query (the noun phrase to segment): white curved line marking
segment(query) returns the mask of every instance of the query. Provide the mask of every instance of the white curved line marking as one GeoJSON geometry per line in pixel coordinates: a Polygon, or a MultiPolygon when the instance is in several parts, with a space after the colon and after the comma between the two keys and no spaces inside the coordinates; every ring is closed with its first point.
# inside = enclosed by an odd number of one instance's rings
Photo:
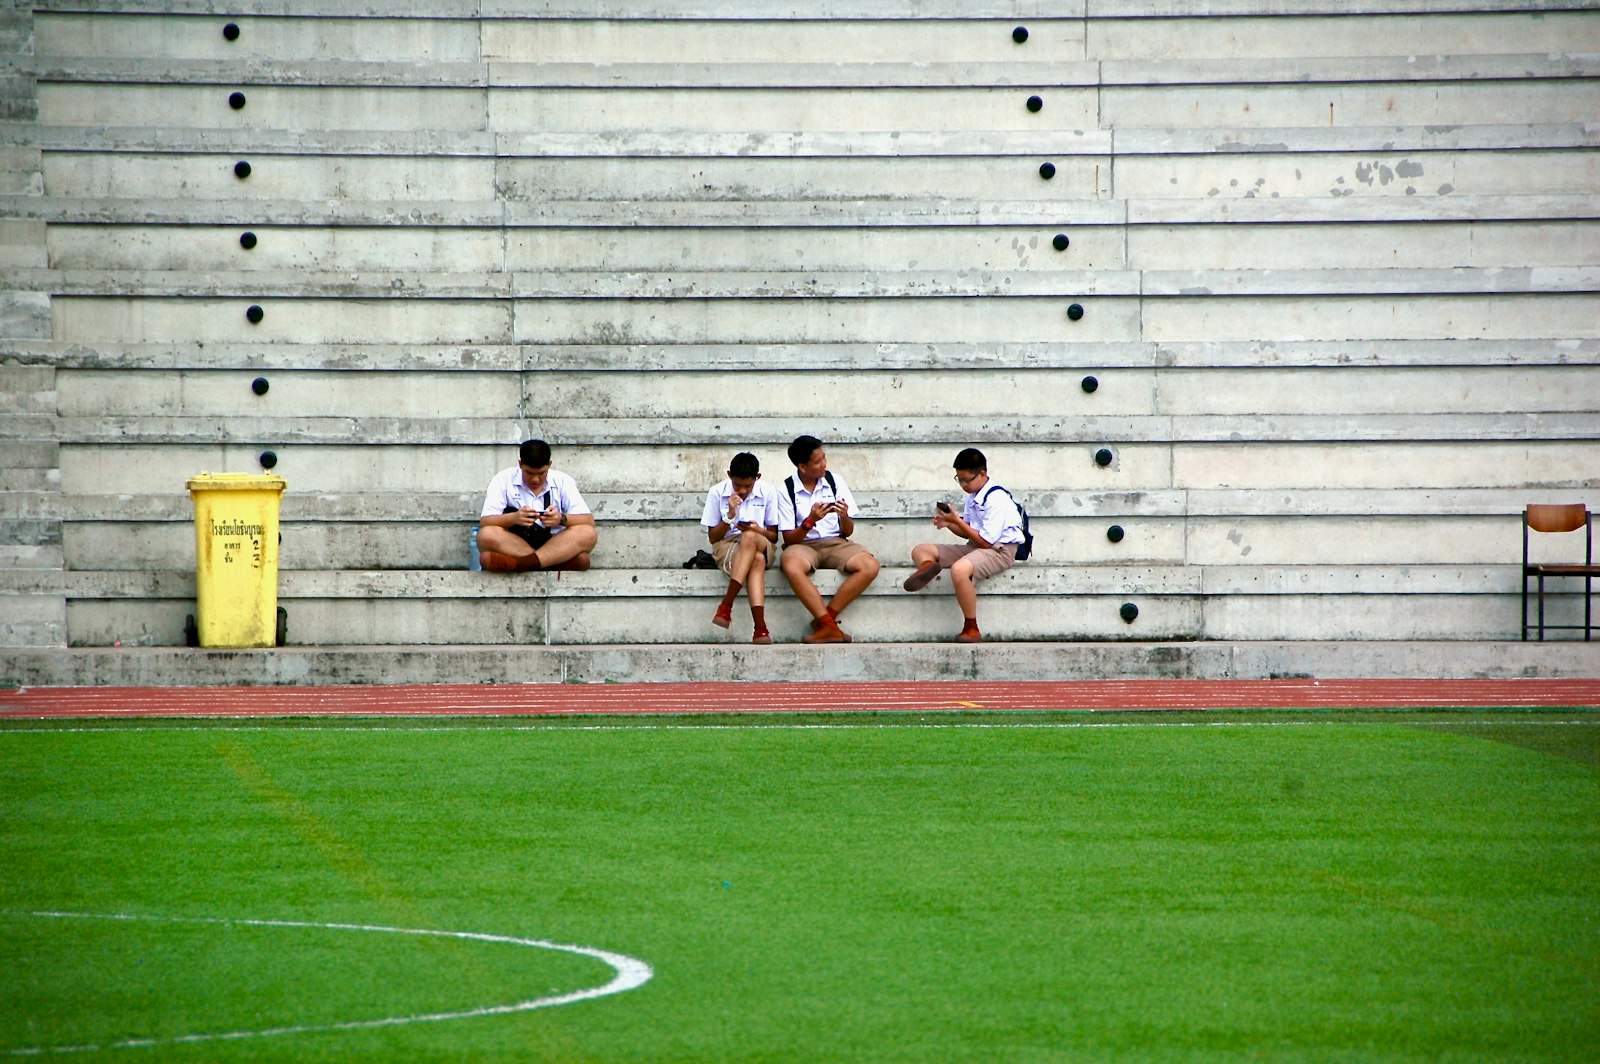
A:
{"type": "Polygon", "coordinates": [[[353,924],[261,919],[195,918],[43,911],[25,914],[40,918],[89,919],[356,931],[451,938],[514,945],[569,953],[598,959],[615,970],[615,977],[601,986],[511,1003],[463,1010],[312,1025],[294,1025],[252,1030],[187,1034],[164,1039],[129,1039],[98,1045],[17,1048],[5,1051],[12,1056],[94,1051],[102,1049],[131,1048],[312,1033],[355,1030],[502,1015],[574,1003],[630,991],[649,981],[654,973],[650,965],[634,957],[591,947],[486,933],[353,924]]]}

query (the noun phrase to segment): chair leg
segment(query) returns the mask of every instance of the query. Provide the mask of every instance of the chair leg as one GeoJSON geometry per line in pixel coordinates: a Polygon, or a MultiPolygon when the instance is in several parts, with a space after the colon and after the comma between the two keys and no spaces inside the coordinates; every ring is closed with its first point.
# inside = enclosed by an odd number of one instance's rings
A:
{"type": "Polygon", "coordinates": [[[1538,637],[1538,641],[1545,641],[1545,594],[1544,577],[1541,572],[1537,579],[1538,637]]]}
{"type": "Polygon", "coordinates": [[[1521,599],[1521,641],[1527,641],[1529,632],[1528,607],[1528,577],[1525,571],[1522,576],[1521,599]]]}

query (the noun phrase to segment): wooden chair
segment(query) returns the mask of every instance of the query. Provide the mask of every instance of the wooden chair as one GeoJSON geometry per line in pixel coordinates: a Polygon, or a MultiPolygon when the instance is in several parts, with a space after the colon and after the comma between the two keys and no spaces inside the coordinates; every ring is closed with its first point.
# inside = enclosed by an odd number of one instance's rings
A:
{"type": "Polygon", "coordinates": [[[1592,580],[1600,574],[1600,567],[1594,563],[1592,517],[1585,504],[1529,504],[1523,514],[1523,539],[1522,640],[1527,641],[1531,627],[1528,620],[1528,581],[1536,579],[1538,616],[1537,625],[1538,639],[1543,642],[1546,628],[1557,629],[1583,630],[1585,641],[1590,640],[1595,627],[1592,620],[1592,580]],[[1545,625],[1545,577],[1581,577],[1585,580],[1584,597],[1584,623],[1580,625],[1545,625]],[[1580,529],[1585,531],[1586,545],[1583,563],[1529,563],[1530,533],[1570,533],[1580,529]]]}

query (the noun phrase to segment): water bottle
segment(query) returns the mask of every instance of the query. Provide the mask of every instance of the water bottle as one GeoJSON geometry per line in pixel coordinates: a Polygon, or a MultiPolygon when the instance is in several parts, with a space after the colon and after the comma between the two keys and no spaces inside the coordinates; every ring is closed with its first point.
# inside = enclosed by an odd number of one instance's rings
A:
{"type": "Polygon", "coordinates": [[[468,567],[469,571],[481,571],[482,568],[478,543],[479,525],[474,525],[471,531],[469,546],[470,546],[469,563],[468,567]]]}

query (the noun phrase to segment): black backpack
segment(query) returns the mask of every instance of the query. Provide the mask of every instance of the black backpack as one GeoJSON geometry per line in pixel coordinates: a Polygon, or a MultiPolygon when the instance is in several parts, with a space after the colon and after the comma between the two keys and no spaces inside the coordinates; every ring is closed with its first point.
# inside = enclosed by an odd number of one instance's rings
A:
{"type": "MultiPolygon", "coordinates": [[[[1014,558],[1018,561],[1027,560],[1031,555],[1033,544],[1033,539],[1030,529],[1030,523],[1027,511],[1008,490],[1001,486],[997,485],[990,488],[990,492],[998,490],[1010,497],[1019,511],[1024,539],[1018,546],[1014,558]]],[[[985,500],[989,497],[986,492],[985,500]]]]}

